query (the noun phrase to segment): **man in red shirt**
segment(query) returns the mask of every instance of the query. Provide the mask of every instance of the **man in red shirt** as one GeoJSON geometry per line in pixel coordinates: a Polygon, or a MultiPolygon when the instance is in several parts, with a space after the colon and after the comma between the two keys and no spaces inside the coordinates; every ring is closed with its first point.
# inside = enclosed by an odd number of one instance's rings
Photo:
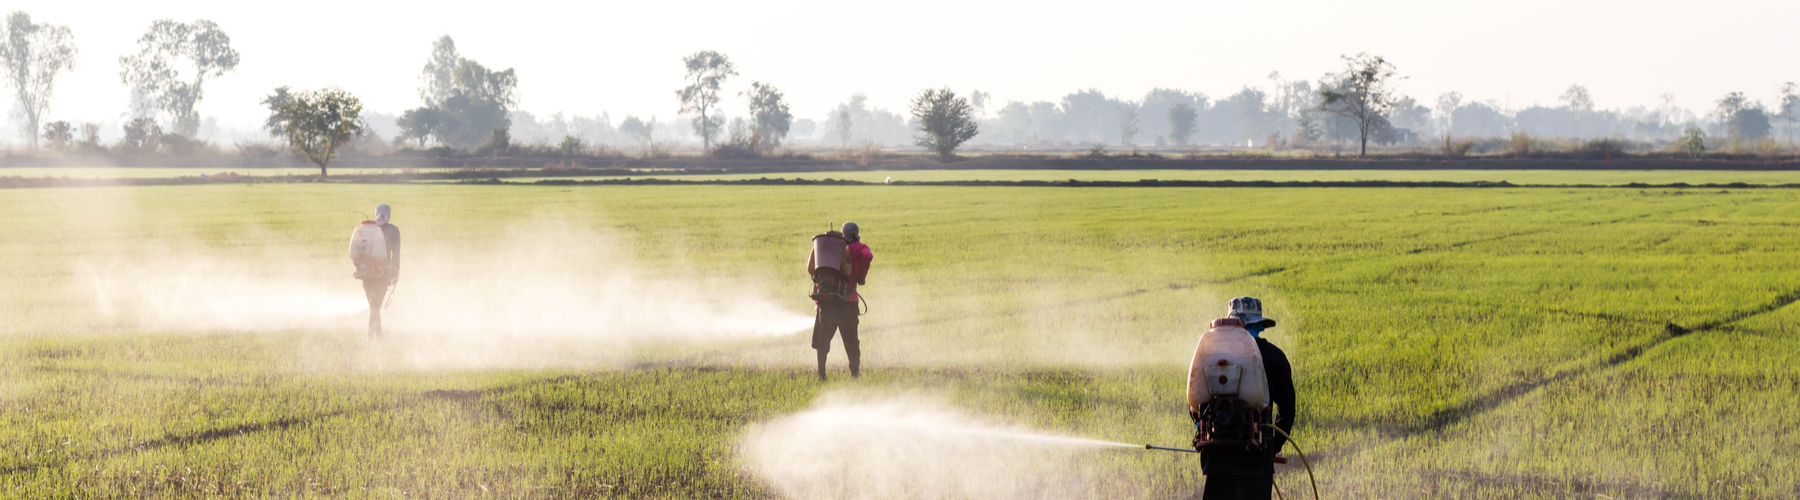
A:
{"type": "MultiPolygon", "coordinates": [[[[852,377],[859,377],[860,361],[860,346],[857,331],[859,320],[857,286],[865,283],[873,256],[869,247],[860,241],[859,226],[853,222],[846,222],[843,226],[843,235],[848,244],[845,259],[848,265],[851,292],[847,301],[830,300],[817,302],[817,310],[811,346],[817,351],[818,375],[821,381],[826,380],[826,362],[833,336],[841,331],[852,377]]],[[[807,271],[810,276],[815,269],[810,259],[807,271]]]]}

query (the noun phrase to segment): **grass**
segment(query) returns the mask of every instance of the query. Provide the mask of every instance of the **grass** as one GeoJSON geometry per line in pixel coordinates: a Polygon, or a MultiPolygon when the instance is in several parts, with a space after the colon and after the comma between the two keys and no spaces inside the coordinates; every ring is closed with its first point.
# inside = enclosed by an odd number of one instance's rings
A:
{"type": "MultiPolygon", "coordinates": [[[[1786,190],[1458,189],[1065,189],[913,187],[641,187],[216,185],[171,187],[11,190],[0,193],[0,273],[9,283],[0,298],[0,497],[214,496],[766,497],[772,491],[743,467],[734,447],[746,425],[798,411],[826,393],[935,393],[982,414],[1038,429],[1101,439],[1179,445],[1187,440],[1179,374],[1201,325],[1232,295],[1259,295],[1282,325],[1269,333],[1295,363],[1302,411],[1297,437],[1313,452],[1327,497],[1790,497],[1799,493],[1797,390],[1795,237],[1800,195],[1786,190]],[[457,369],[410,367],[402,349],[360,342],[355,326],[268,331],[150,326],[96,312],[91,290],[73,270],[179,240],[209,256],[282,256],[278,268],[332,274],[342,267],[341,232],[377,201],[394,204],[412,260],[491,247],[508,227],[553,217],[575,233],[606,234],[646,274],[752,283],[786,310],[807,311],[796,261],[806,238],[832,221],[857,220],[877,254],[865,324],[865,380],[816,383],[801,335],[739,340],[640,342],[590,363],[457,369]]],[[[1192,493],[1201,481],[1190,458],[1173,454],[1102,451],[1070,473],[1095,478],[1094,497],[1157,497],[1192,493]]],[[[1279,478],[1293,492],[1305,474],[1289,466],[1279,478]]]]}
{"type": "MultiPolygon", "coordinates": [[[[734,180],[768,178],[813,179],[845,179],[878,183],[889,178],[907,181],[995,180],[1004,181],[1033,180],[1135,181],[1145,179],[1170,180],[1305,181],[1438,181],[1461,182],[1486,181],[1519,184],[1581,185],[1666,184],[1800,184],[1800,171],[1694,171],[1672,170],[1634,171],[1595,170],[1085,170],[874,170],[870,171],[805,172],[702,175],[634,175],[633,178],[662,178],[696,180],[734,180]]],[[[316,176],[317,169],[202,169],[180,168],[0,168],[0,176],[96,178],[163,178],[219,174],[227,171],[256,176],[316,176]]],[[[397,169],[334,169],[333,175],[400,173],[397,169]]],[[[547,174],[540,177],[518,177],[505,179],[516,183],[541,179],[571,178],[547,174]]],[[[580,179],[596,179],[605,177],[576,177],[580,179]]]]}
{"type": "MultiPolygon", "coordinates": [[[[695,180],[710,179],[735,180],[767,178],[810,179],[843,179],[870,182],[881,182],[887,179],[922,182],[927,181],[984,180],[1009,181],[1029,180],[1136,181],[1144,179],[1169,180],[1304,181],[1438,181],[1461,182],[1486,181],[1525,184],[1575,185],[1674,184],[1742,183],[1767,185],[1800,183],[1800,171],[1684,171],[1670,170],[1648,171],[1550,170],[1116,170],[1094,171],[1044,170],[936,170],[878,171],[800,172],[707,175],[635,175],[631,178],[661,178],[695,180]]],[[[542,177],[508,178],[511,182],[528,182],[539,179],[566,178],[547,175],[542,177]]]]}

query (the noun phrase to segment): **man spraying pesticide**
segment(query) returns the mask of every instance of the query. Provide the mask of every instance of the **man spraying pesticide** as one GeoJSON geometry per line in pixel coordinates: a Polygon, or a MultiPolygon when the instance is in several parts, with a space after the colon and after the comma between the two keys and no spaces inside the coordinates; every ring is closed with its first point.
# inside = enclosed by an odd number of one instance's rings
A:
{"type": "Polygon", "coordinates": [[[362,221],[353,231],[348,251],[355,267],[353,277],[362,281],[370,309],[368,337],[372,339],[378,338],[382,335],[381,314],[384,300],[390,289],[397,284],[399,274],[401,237],[398,227],[389,223],[392,209],[386,204],[377,204],[375,219],[362,221]]]}
{"type": "MultiPolygon", "coordinates": [[[[1195,424],[1194,451],[1201,454],[1201,468],[1206,477],[1203,499],[1269,499],[1273,485],[1273,463],[1286,461],[1278,457],[1298,416],[1291,367],[1283,351],[1259,335],[1277,322],[1262,316],[1262,302],[1249,296],[1231,299],[1227,316],[1213,321],[1198,343],[1189,368],[1186,395],[1191,417],[1195,424]]],[[[1146,448],[1179,451],[1187,450],[1149,446],[1146,448]]]]}
{"type": "Polygon", "coordinates": [[[853,222],[845,222],[842,232],[830,231],[813,238],[813,248],[809,256],[807,271],[814,284],[812,298],[816,304],[816,316],[811,345],[817,352],[818,376],[821,381],[826,380],[826,362],[833,336],[841,332],[852,378],[859,377],[860,359],[860,348],[857,330],[859,318],[857,286],[865,283],[873,255],[869,247],[860,241],[859,226],[853,222]]]}

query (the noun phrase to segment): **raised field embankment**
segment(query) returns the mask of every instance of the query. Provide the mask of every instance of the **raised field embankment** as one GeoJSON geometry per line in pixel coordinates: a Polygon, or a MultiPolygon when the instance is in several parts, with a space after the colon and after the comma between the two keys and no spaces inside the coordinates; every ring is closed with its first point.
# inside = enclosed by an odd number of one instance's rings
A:
{"type": "MultiPolygon", "coordinates": [[[[610,171],[656,170],[662,175],[890,170],[1687,170],[1766,171],[1800,170],[1800,157],[1765,158],[1744,156],[1715,155],[1696,159],[1664,154],[1649,155],[1623,155],[1613,158],[1548,158],[1476,157],[1449,159],[1418,156],[1368,158],[1338,157],[1226,156],[1194,158],[1168,157],[1151,155],[1096,157],[975,156],[945,163],[917,155],[892,155],[869,159],[812,157],[744,159],[726,159],[699,157],[645,158],[539,157],[452,157],[364,156],[339,158],[329,164],[336,169],[448,170],[471,169],[525,169],[558,168],[610,171]]],[[[251,158],[233,157],[165,157],[49,156],[0,154],[0,177],[10,167],[59,168],[107,167],[112,168],[197,168],[217,170],[243,170],[246,175],[260,169],[317,168],[311,164],[286,157],[251,158]]]]}

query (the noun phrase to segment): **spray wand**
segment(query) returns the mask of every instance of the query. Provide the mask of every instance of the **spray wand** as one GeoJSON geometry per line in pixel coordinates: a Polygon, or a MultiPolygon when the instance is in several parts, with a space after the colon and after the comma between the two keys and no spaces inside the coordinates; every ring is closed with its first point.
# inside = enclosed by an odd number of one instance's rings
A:
{"type": "Polygon", "coordinates": [[[383,309],[387,308],[391,305],[393,297],[397,288],[398,282],[397,277],[392,283],[389,289],[387,299],[383,305],[383,309]]]}
{"type": "MultiPolygon", "coordinates": [[[[1275,425],[1263,424],[1294,443],[1296,452],[1300,457],[1307,470],[1309,480],[1311,484],[1315,499],[1320,498],[1318,492],[1315,476],[1308,460],[1296,439],[1275,425]]],[[[1197,454],[1201,453],[1196,450],[1184,448],[1165,447],[1146,444],[1145,449],[1197,454]]],[[[1284,457],[1273,457],[1274,463],[1287,464],[1288,460],[1284,457]]],[[[1279,487],[1276,494],[1280,495],[1279,487]]]]}

